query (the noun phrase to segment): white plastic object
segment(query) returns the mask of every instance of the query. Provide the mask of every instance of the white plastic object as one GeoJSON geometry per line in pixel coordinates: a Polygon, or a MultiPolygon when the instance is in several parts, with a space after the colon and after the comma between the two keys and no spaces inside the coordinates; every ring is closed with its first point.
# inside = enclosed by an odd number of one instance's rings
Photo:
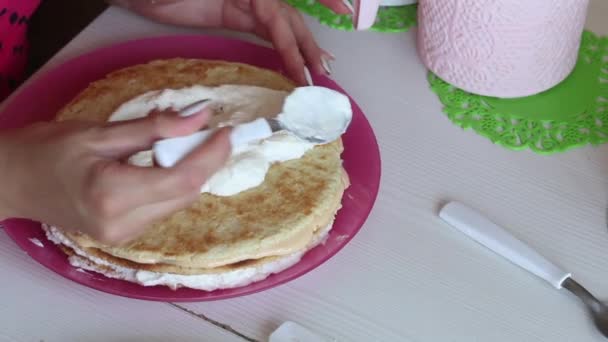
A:
{"type": "MultiPolygon", "coordinates": [[[[153,148],[154,157],[158,165],[165,168],[174,166],[187,155],[207,140],[216,130],[211,129],[197,132],[187,136],[164,139],[155,142],[153,148]]],[[[230,135],[230,140],[233,150],[250,142],[267,138],[272,135],[272,131],[266,119],[261,118],[247,123],[238,125],[234,127],[230,135]]]]}
{"type": "Polygon", "coordinates": [[[351,13],[355,13],[353,5],[351,4],[350,0],[342,0],[342,1],[346,7],[350,10],[351,13]]]}
{"type": "Polygon", "coordinates": [[[357,30],[366,30],[373,26],[376,20],[378,11],[381,6],[401,6],[414,4],[418,2],[417,0],[353,0],[354,8],[354,25],[357,30]]]}
{"type": "Polygon", "coordinates": [[[259,118],[251,122],[234,126],[232,133],[231,131],[230,140],[233,148],[241,146],[253,141],[260,140],[270,137],[273,133],[271,128],[267,120],[263,118],[259,118]]]}
{"type": "Polygon", "coordinates": [[[294,322],[288,321],[280,325],[279,328],[272,333],[269,337],[268,341],[271,342],[323,342],[328,340],[308,329],[294,322]]]}
{"type": "Polygon", "coordinates": [[[458,202],[451,202],[444,206],[440,211],[439,215],[444,221],[482,245],[505,258],[515,264],[539,277],[558,289],[562,289],[562,283],[572,275],[561,269],[543,256],[502,228],[497,225],[474,210],[458,202]]]}
{"type": "Polygon", "coordinates": [[[376,17],[378,10],[380,6],[380,0],[354,0],[354,6],[355,12],[354,17],[355,25],[354,25],[357,30],[366,30],[370,28],[375,22],[376,17]]]}

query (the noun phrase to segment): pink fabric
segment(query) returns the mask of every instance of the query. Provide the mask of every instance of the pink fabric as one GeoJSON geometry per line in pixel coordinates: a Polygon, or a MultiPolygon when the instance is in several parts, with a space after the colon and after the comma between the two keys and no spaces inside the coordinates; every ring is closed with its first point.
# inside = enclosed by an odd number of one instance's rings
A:
{"type": "Polygon", "coordinates": [[[40,0],[0,0],[0,101],[4,100],[22,80],[26,68],[28,45],[26,37],[29,20],[31,16],[39,5],[40,0]]]}

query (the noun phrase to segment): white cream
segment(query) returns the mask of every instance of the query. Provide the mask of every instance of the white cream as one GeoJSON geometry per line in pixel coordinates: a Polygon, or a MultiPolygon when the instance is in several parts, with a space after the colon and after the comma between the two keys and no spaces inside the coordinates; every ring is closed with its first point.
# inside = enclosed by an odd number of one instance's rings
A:
{"type": "MultiPolygon", "coordinates": [[[[210,99],[217,114],[210,121],[209,127],[211,128],[248,122],[261,117],[271,118],[280,113],[285,99],[289,93],[287,92],[252,86],[226,85],[217,87],[194,86],[175,90],[169,89],[148,92],[122,104],[111,116],[109,121],[121,121],[144,117],[154,109],[170,109],[179,110],[194,102],[203,99],[210,99]]],[[[232,154],[225,167],[212,176],[201,188],[201,192],[207,192],[221,196],[230,196],[257,186],[263,182],[266,174],[272,163],[300,158],[315,145],[283,132],[278,132],[269,138],[233,149],[232,154]]],[[[153,166],[151,151],[144,151],[133,156],[128,160],[133,164],[141,166],[153,166]]]]}
{"type": "Polygon", "coordinates": [[[323,87],[302,87],[294,90],[285,100],[282,111],[277,117],[282,126],[302,138],[314,138],[325,142],[334,140],[340,137],[344,132],[352,118],[352,110],[348,97],[336,91],[323,87]]]}
{"type": "Polygon", "coordinates": [[[221,273],[193,275],[185,275],[139,270],[120,266],[90,255],[80,248],[64,235],[60,230],[53,226],[43,225],[45,229],[48,239],[56,244],[66,246],[72,249],[75,254],[69,257],[70,264],[77,268],[100,273],[108,277],[134,282],[143,286],[153,286],[160,285],[167,286],[173,289],[184,287],[208,291],[246,286],[254,282],[260,281],[272,274],[280,272],[296,264],[307,251],[325,241],[332,227],[333,222],[313,237],[304,250],[281,257],[277,259],[257,266],[247,267],[221,273]]]}
{"type": "Polygon", "coordinates": [[[289,93],[260,87],[236,85],[226,85],[215,87],[196,86],[177,89],[166,89],[147,92],[128,101],[119,106],[109,119],[109,121],[121,121],[144,117],[151,111],[155,109],[161,110],[172,109],[178,111],[191,104],[203,99],[211,99],[217,114],[209,122],[209,127],[217,127],[229,124],[236,124],[250,121],[260,117],[274,117],[280,112],[285,98],[289,93]]]}

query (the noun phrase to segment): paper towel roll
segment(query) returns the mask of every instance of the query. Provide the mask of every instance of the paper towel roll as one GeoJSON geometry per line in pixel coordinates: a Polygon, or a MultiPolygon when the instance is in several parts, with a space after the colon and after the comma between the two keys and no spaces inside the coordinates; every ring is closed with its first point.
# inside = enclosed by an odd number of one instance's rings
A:
{"type": "Polygon", "coordinates": [[[418,10],[418,51],[423,62],[430,70],[449,83],[469,92],[483,95],[508,98],[532,95],[551,88],[567,77],[575,66],[589,0],[420,0],[418,10]]]}

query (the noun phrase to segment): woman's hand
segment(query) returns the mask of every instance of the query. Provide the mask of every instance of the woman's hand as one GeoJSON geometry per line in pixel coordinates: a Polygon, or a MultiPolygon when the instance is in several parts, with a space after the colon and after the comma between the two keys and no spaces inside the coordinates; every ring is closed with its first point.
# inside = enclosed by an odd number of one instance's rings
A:
{"type": "Polygon", "coordinates": [[[222,27],[235,30],[254,33],[262,38],[273,42],[275,48],[281,56],[288,73],[300,84],[308,84],[305,68],[306,65],[311,72],[318,74],[331,74],[330,62],[334,57],[319,47],[299,12],[292,7],[280,0],[223,0],[222,27]]]}
{"type": "Polygon", "coordinates": [[[141,119],[103,125],[87,122],[40,123],[24,128],[0,134],[0,178],[3,182],[0,193],[0,219],[7,217],[20,217],[32,219],[74,231],[81,231],[104,243],[115,244],[134,238],[154,221],[167,216],[189,205],[199,197],[201,187],[207,179],[224,164],[230,153],[228,135],[224,129],[172,168],[140,167],[127,164],[124,160],[136,152],[149,149],[156,139],[193,133],[205,124],[210,114],[205,111],[189,117],[180,117],[174,113],[164,112],[141,119]]]}
{"type": "MultiPolygon", "coordinates": [[[[281,0],[157,0],[153,1],[145,0],[114,0],[109,2],[125,7],[156,21],[183,26],[214,28],[223,28],[252,33],[262,38],[272,42],[275,48],[281,56],[288,73],[293,78],[300,84],[307,84],[305,65],[312,73],[321,74],[331,74],[330,62],[334,57],[319,47],[299,12],[281,0]]],[[[343,13],[349,13],[348,8],[339,0],[324,0],[323,2],[332,8],[343,13]]]]}

